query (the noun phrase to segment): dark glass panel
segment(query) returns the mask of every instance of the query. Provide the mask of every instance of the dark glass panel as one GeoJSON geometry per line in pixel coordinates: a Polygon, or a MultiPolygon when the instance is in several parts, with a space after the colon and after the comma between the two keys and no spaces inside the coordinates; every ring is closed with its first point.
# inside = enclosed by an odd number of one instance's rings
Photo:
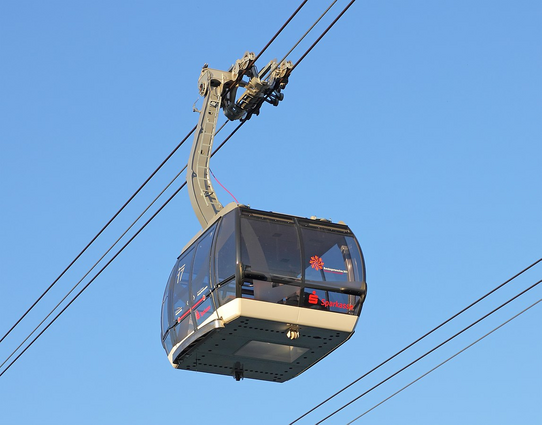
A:
{"type": "Polygon", "coordinates": [[[235,275],[236,261],[235,228],[235,213],[231,212],[222,218],[218,232],[215,248],[215,264],[216,282],[220,283],[234,275],[235,275]]]}
{"type": "Polygon", "coordinates": [[[190,290],[189,286],[190,270],[194,253],[194,249],[192,246],[188,251],[181,256],[177,262],[176,269],[174,274],[175,284],[173,288],[172,299],[172,303],[173,323],[182,323],[174,328],[176,332],[176,342],[180,341],[194,329],[193,323],[190,312],[190,290]]]}
{"type": "Polygon", "coordinates": [[[307,308],[322,310],[329,310],[329,308],[325,306],[325,301],[327,301],[327,296],[326,291],[310,288],[305,288],[304,299],[302,305],[307,308]]]}
{"type": "Polygon", "coordinates": [[[336,283],[336,286],[345,286],[344,282],[355,282],[347,286],[360,288],[363,277],[362,262],[360,253],[354,238],[342,234],[312,229],[304,227],[302,230],[302,234],[305,252],[304,264],[305,270],[305,280],[310,281],[336,283]]]}
{"type": "Polygon", "coordinates": [[[254,299],[264,301],[298,306],[300,289],[298,286],[294,286],[272,282],[253,280],[254,299]]]}
{"type": "Polygon", "coordinates": [[[209,295],[211,291],[210,276],[210,252],[215,231],[215,225],[201,237],[197,243],[195,256],[193,263],[190,283],[192,292],[191,297],[191,306],[195,316],[198,325],[206,319],[214,310],[209,295]]]}
{"type": "Polygon", "coordinates": [[[175,284],[177,267],[178,260],[177,260],[170,274],[164,293],[161,314],[162,312],[161,323],[161,333],[163,338],[165,334],[174,322],[171,306],[169,300],[170,300],[169,296],[171,291],[175,284]]]}
{"type": "MultiPolygon", "coordinates": [[[[162,315],[161,326],[161,330],[162,338],[171,325],[170,324],[168,306],[168,297],[167,292],[162,303],[162,315]]],[[[167,287],[166,290],[168,289],[167,287]]]]}
{"type": "Polygon", "coordinates": [[[347,313],[354,313],[356,299],[360,298],[357,296],[353,296],[341,293],[338,293],[329,291],[328,294],[329,303],[329,307],[330,311],[336,312],[347,313]]]}
{"type": "Polygon", "coordinates": [[[360,250],[356,241],[353,237],[346,237],[346,240],[348,248],[348,253],[350,256],[352,262],[353,276],[354,274],[353,280],[365,282],[365,272],[364,265],[360,250]]]}
{"type": "Polygon", "coordinates": [[[193,319],[191,314],[187,314],[177,325],[170,330],[169,336],[171,337],[172,347],[181,341],[194,331],[194,326],[193,319]]]}
{"type": "Polygon", "coordinates": [[[297,279],[301,279],[301,269],[300,246],[296,229],[293,223],[280,222],[266,219],[242,217],[241,224],[241,236],[242,262],[248,277],[252,273],[254,278],[259,278],[258,273],[268,278],[272,275],[275,275],[297,279]]]}
{"type": "Polygon", "coordinates": [[[214,306],[210,297],[206,297],[204,296],[198,300],[198,304],[193,307],[194,315],[195,315],[196,323],[198,327],[215,311],[214,306]]]}
{"type": "Polygon", "coordinates": [[[236,284],[235,279],[233,279],[226,283],[225,283],[218,288],[215,293],[217,294],[218,302],[219,306],[223,305],[232,300],[236,298],[236,284]]]}
{"type": "Polygon", "coordinates": [[[310,288],[306,288],[304,294],[303,307],[350,314],[356,314],[356,303],[359,297],[331,291],[310,288]]]}

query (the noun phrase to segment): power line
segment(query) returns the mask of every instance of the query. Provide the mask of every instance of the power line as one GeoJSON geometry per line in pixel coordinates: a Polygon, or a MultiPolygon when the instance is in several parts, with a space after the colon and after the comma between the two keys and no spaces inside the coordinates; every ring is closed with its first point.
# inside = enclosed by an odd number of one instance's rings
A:
{"type": "Polygon", "coordinates": [[[68,303],[26,347],[22,351],[0,374],[0,378],[33,344],[64,312],[91,284],[117,257],[139,234],[158,214],[180,191],[186,184],[186,182],[184,182],[153,215],[143,225],[103,267],[68,303]]]}
{"type": "MultiPolygon", "coordinates": [[[[83,249],[69,264],[41,295],[32,304],[0,339],[0,344],[9,335],[30,312],[55,285],[75,263],[120,214],[137,195],[177,151],[194,132],[198,126],[194,126],[193,128],[185,137],[150,175],[103,227],[90,241],[83,249]]],[[[256,57],[254,62],[264,53],[307,2],[309,0],[304,0],[300,5],[264,47],[256,57]]],[[[227,122],[216,132],[217,135],[227,122]]]]}
{"type": "Polygon", "coordinates": [[[430,354],[446,344],[483,320],[493,314],[519,297],[532,289],[541,283],[542,283],[542,279],[531,285],[531,286],[517,294],[502,304],[464,328],[455,334],[436,346],[405,366],[398,370],[363,393],[350,401],[315,424],[318,425],[330,418],[345,408],[361,398],[381,385],[413,365],[430,354]]]}
{"type": "Polygon", "coordinates": [[[173,150],[130,197],[123,205],[93,238],[52,283],[36,300],[5,334],[0,340],[0,343],[9,335],[28,314],[40,301],[54,286],[84,253],[110,225],[126,207],[156,174],[194,132],[197,126],[194,127],[173,150]]]}
{"type": "MultiPolygon", "coordinates": [[[[293,19],[297,14],[305,5],[309,0],[304,0],[287,20],[277,32],[264,47],[261,51],[257,54],[252,62],[254,64],[263,54],[267,49],[276,39],[280,34],[293,19]]],[[[241,81],[246,72],[247,72],[248,68],[242,70],[239,74],[234,84],[225,89],[225,94],[228,93],[233,86],[241,81]]]]}
{"type": "MultiPolygon", "coordinates": [[[[139,234],[158,214],[186,185],[186,180],[175,192],[152,216],[105,265],[69,302],[24,349],[0,374],[1,377],[56,320],[88,287],[116,258],[139,234]]],[[[24,340],[4,361],[0,366],[0,368],[6,364],[24,344],[43,324],[80,284],[137,222],[163,194],[187,167],[186,164],[182,169],[126,230],[117,240],[87,272],[77,283],[34,329],[24,340]]],[[[214,151],[211,155],[212,158],[238,130],[244,125],[246,121],[240,123],[214,151]]],[[[224,126],[224,125],[216,132],[218,133],[224,126]]]]}
{"type": "Polygon", "coordinates": [[[425,373],[380,402],[369,409],[348,423],[347,425],[351,424],[390,399],[426,376],[443,365],[482,340],[496,331],[521,315],[542,301],[542,299],[540,299],[504,322],[484,335],[462,349],[425,373]]]}
{"type": "MultiPolygon", "coordinates": [[[[69,265],[50,286],[22,316],[2,338],[1,343],[35,306],[103,232],[111,223],[173,155],[195,130],[198,126],[195,126],[182,141],[149,177],[121,208],[109,221],[104,227],[69,265]]],[[[187,183],[184,183],[159,209],[107,263],[76,295],[30,343],[0,374],[1,377],[26,351],[56,320],[81,294],[137,236],[187,183]]],[[[0,366],[0,368],[9,360],[47,319],[68,297],[75,289],[102,260],[148,210],[186,168],[186,166],[166,187],[140,215],[83,277],[66,295],[27,337],[17,348],[0,366]]],[[[256,59],[260,57],[263,53],[282,31],[305,4],[309,0],[305,0],[258,55],[256,59]]],[[[305,53],[299,61],[295,64],[294,68],[304,58],[346,11],[355,0],[353,0],[341,13],[310,48],[305,53]]],[[[246,121],[242,121],[212,154],[211,157],[231,138],[246,121]]],[[[321,16],[311,28],[312,29],[321,18],[321,16]]],[[[226,125],[227,121],[217,132],[217,133],[226,125]]],[[[335,3],[334,1],[328,10],[335,3]]],[[[289,72],[290,75],[293,68],[289,72]]]]}
{"type": "Polygon", "coordinates": [[[302,41],[314,28],[318,23],[329,11],[335,4],[339,0],[334,0],[322,14],[305,33],[284,56],[281,60],[277,62],[275,66],[267,71],[262,75],[262,79],[268,73],[271,73],[293,52],[302,41]]]}
{"type": "MultiPolygon", "coordinates": [[[[196,125],[192,129],[163,161],[128,199],[103,227],[90,241],[83,249],[68,265],[50,285],[34,302],[20,317],[2,337],[0,343],[7,337],[55,285],[65,274],[79,259],[98,238],[102,234],[148,183],[169,160],[192,134],[193,134],[197,127],[196,125]]],[[[290,22],[306,3],[309,0],[305,0],[290,17],[259,53],[256,59],[260,57],[290,22]]],[[[216,133],[217,135],[227,123],[227,120],[222,127],[216,133]]]]}
{"type": "MultiPolygon", "coordinates": [[[[7,337],[55,285],[78,260],[131,202],[157,173],[169,160],[192,134],[193,134],[197,127],[196,125],[173,150],[140,186],[128,199],[123,205],[81,251],[68,265],[50,285],[34,302],[20,317],[2,337],[0,343],[7,337]]],[[[264,47],[257,56],[255,62],[267,49],[309,0],[304,0],[301,4],[264,47]]],[[[217,135],[227,122],[216,132],[217,135]]]]}
{"type": "Polygon", "coordinates": [[[510,278],[494,288],[490,291],[450,317],[420,337],[397,352],[385,360],[338,391],[294,420],[288,425],[292,425],[334,398],[346,390],[395,358],[427,337],[471,308],[524,273],[542,261],[542,257],[510,278]]]}
{"type": "Polygon", "coordinates": [[[178,173],[155,198],[118,238],[82,277],[44,318],[30,333],[20,344],[4,361],[0,366],[1,369],[7,362],[24,344],[43,324],[53,313],[69,296],[98,265],[124,237],[143,216],[187,168],[186,164],[183,169],[178,173]]]}
{"type": "Polygon", "coordinates": [[[355,1],[356,0],[352,0],[340,13],[335,19],[324,31],[318,38],[307,50],[302,56],[294,65],[289,71],[289,75],[310,52],[321,40],[337,22],[346,12],[352,5],[355,1]]]}
{"type": "Polygon", "coordinates": [[[300,5],[283,25],[258,54],[255,58],[254,61],[255,63],[267,49],[276,39],[285,28],[297,14],[303,7],[306,4],[308,0],[304,0],[300,5]]]}

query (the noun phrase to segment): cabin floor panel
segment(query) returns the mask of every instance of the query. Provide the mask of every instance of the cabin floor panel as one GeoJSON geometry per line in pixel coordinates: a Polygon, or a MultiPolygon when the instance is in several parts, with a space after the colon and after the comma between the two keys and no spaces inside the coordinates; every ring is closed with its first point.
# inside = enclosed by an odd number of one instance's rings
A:
{"type": "Polygon", "coordinates": [[[286,323],[244,317],[240,317],[224,327],[208,334],[199,341],[178,361],[177,368],[181,369],[234,376],[236,369],[240,371],[243,378],[263,380],[278,382],[284,382],[298,375],[324,357],[348,339],[352,335],[346,332],[332,331],[303,326],[299,326],[299,338],[291,340],[286,335],[290,325],[286,323]],[[293,361],[289,362],[250,357],[235,354],[252,341],[296,347],[307,350],[293,361]]]}

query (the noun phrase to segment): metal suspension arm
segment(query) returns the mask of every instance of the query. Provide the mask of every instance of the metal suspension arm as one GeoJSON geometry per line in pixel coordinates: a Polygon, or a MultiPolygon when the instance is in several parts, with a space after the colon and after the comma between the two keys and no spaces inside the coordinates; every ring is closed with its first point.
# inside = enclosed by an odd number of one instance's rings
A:
{"type": "Polygon", "coordinates": [[[268,80],[262,82],[254,65],[254,54],[246,52],[242,59],[238,60],[227,72],[208,68],[206,64],[202,70],[198,83],[200,93],[204,99],[187,168],[187,183],[191,204],[203,229],[223,207],[218,200],[211,182],[209,164],[212,146],[220,108],[222,107],[226,116],[229,120],[248,120],[254,114],[258,115],[261,105],[266,101],[276,106],[283,97],[281,90],[287,84],[284,77],[292,66],[291,62],[283,62],[277,68],[275,60],[266,66],[275,68],[268,80]],[[239,99],[235,99],[238,86],[246,90],[239,99]],[[244,76],[249,78],[248,83],[243,80],[244,76]]]}
{"type": "Polygon", "coordinates": [[[209,166],[212,145],[222,99],[222,94],[224,83],[232,81],[231,73],[211,69],[204,67],[199,80],[200,94],[204,96],[204,102],[200,114],[192,149],[187,166],[187,183],[191,204],[201,225],[205,228],[210,220],[223,208],[218,200],[210,179],[209,166]]]}

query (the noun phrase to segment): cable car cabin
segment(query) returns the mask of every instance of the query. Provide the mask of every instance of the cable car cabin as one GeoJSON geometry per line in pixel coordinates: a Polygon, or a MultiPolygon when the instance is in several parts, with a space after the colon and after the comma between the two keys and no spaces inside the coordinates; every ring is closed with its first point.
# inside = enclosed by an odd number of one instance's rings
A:
{"type": "Polygon", "coordinates": [[[346,225],[255,210],[232,203],[218,213],[215,220],[186,246],[171,272],[162,303],[162,342],[171,363],[175,368],[233,376],[237,379],[246,378],[283,382],[295,377],[316,363],[350,338],[354,331],[366,293],[364,260],[356,238],[346,225]]]}

